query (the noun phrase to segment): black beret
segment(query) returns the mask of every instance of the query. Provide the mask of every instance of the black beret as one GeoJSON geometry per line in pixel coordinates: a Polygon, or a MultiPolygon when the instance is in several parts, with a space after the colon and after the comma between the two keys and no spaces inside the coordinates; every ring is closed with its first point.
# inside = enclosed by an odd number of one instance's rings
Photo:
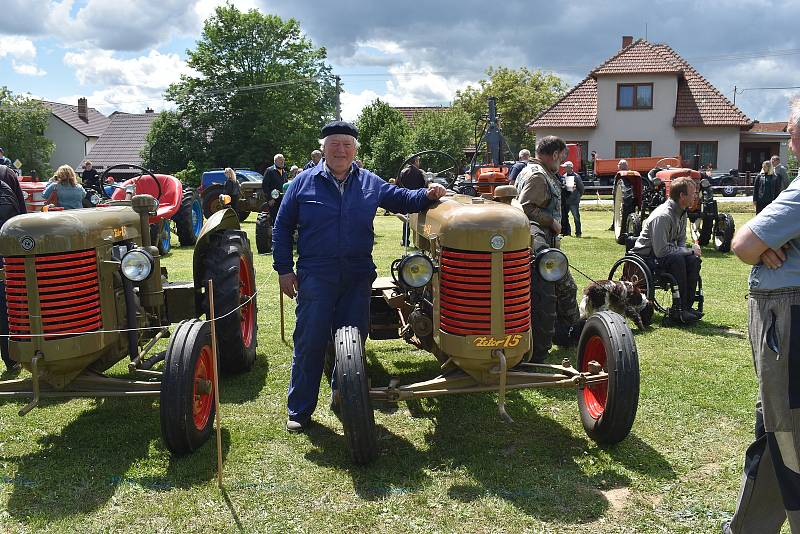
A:
{"type": "Polygon", "coordinates": [[[358,135],[358,131],[356,127],[350,123],[345,121],[332,121],[324,126],[321,131],[321,139],[331,135],[339,134],[350,135],[357,139],[358,135]]]}

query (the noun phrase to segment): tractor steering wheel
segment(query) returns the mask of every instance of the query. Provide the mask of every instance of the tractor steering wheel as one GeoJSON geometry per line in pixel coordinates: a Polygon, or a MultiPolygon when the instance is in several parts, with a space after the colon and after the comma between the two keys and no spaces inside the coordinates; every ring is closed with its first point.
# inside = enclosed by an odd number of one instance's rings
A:
{"type": "Polygon", "coordinates": [[[665,162],[666,166],[675,168],[676,167],[681,167],[682,163],[678,158],[670,157],[666,157],[668,158],[663,158],[657,161],[655,167],[662,168],[663,170],[664,166],[661,162],[665,162]],[[674,163],[674,165],[671,164],[674,163]]]}
{"type": "MultiPolygon", "coordinates": [[[[137,185],[139,180],[140,180],[146,175],[152,178],[156,185],[158,192],[156,199],[160,205],[160,199],[163,193],[162,187],[159,180],[153,172],[140,166],[132,164],[117,164],[119,165],[114,165],[105,169],[99,178],[100,184],[105,183],[105,177],[112,169],[121,168],[132,168],[142,171],[141,175],[133,180],[134,185],[137,185]]],[[[112,185],[116,188],[120,188],[122,186],[112,185]]]]}
{"type": "Polygon", "coordinates": [[[411,155],[402,162],[396,174],[397,178],[399,178],[400,174],[406,165],[410,163],[415,158],[433,154],[443,156],[451,162],[451,166],[434,173],[434,177],[438,177],[441,175],[445,179],[446,183],[445,187],[451,190],[457,179],[458,162],[450,155],[445,152],[437,150],[426,150],[411,155]]]}

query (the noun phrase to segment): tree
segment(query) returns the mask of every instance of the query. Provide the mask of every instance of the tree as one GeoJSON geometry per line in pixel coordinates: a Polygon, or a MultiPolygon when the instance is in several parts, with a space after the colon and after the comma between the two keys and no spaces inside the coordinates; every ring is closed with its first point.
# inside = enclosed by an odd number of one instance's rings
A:
{"type": "Polygon", "coordinates": [[[40,101],[23,95],[15,95],[5,87],[0,87],[0,145],[4,148],[6,156],[13,161],[18,159],[23,163],[22,172],[27,173],[34,169],[42,176],[48,176],[52,171],[49,162],[54,146],[53,142],[45,137],[44,133],[48,123],[50,112],[40,101]]]}
{"type": "Polygon", "coordinates": [[[385,179],[395,177],[399,167],[408,154],[408,143],[410,132],[410,128],[402,113],[376,98],[371,104],[363,108],[356,122],[359,132],[359,157],[366,167],[385,179]]]}
{"type": "Polygon", "coordinates": [[[175,102],[186,127],[204,137],[201,144],[205,149],[204,161],[210,166],[235,166],[263,168],[272,163],[273,154],[280,152],[290,161],[304,162],[316,146],[320,128],[334,113],[335,86],[324,48],[316,48],[302,33],[296,19],[286,20],[254,10],[243,12],[229,4],[217,7],[212,16],[205,21],[202,34],[194,50],[189,50],[187,63],[198,75],[182,75],[180,81],[167,89],[167,98],[175,102]]]}
{"type": "Polygon", "coordinates": [[[497,109],[501,117],[500,125],[513,155],[522,148],[534,149],[535,137],[532,132],[528,132],[527,124],[559,99],[566,91],[567,85],[557,76],[537,70],[531,71],[524,67],[515,70],[504,67],[494,68],[490,67],[487,71],[488,80],[484,79],[478,82],[479,87],[470,86],[464,90],[456,92],[453,106],[465,110],[476,122],[487,113],[487,97],[494,96],[497,100],[497,109]]]}
{"type": "Polygon", "coordinates": [[[206,139],[195,130],[189,127],[178,112],[172,111],[163,111],[155,118],[145,140],[145,144],[140,154],[145,167],[156,171],[174,174],[187,168],[191,162],[199,163],[201,167],[205,166],[206,139]]]}
{"type": "Polygon", "coordinates": [[[459,108],[453,108],[441,111],[428,111],[415,115],[410,145],[413,152],[418,152],[424,150],[439,150],[452,156],[455,160],[460,162],[464,156],[464,149],[474,142],[473,135],[474,122],[467,112],[459,108]]]}

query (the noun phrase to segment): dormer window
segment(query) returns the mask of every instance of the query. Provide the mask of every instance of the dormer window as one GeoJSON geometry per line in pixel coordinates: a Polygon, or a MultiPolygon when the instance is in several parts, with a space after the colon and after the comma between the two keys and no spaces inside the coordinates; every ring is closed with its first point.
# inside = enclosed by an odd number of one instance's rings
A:
{"type": "Polygon", "coordinates": [[[642,83],[640,84],[617,84],[617,110],[653,109],[653,83],[642,83]]]}

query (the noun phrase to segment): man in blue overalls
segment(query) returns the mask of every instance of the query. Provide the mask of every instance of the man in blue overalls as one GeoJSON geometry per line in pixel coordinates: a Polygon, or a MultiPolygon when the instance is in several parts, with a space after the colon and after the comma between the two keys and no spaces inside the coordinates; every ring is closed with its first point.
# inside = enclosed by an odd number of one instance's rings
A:
{"type": "Polygon", "coordinates": [[[322,128],[323,158],[316,166],[304,171],[291,181],[279,209],[273,231],[273,248],[274,268],[278,272],[281,291],[291,298],[297,297],[294,351],[288,397],[288,413],[287,430],[295,433],[304,431],[317,404],[325,351],[334,331],[343,326],[356,326],[364,339],[368,332],[371,285],[376,276],[376,267],[372,260],[374,240],[373,219],[379,206],[397,214],[418,212],[428,207],[445,194],[446,190],[441,185],[433,184],[427,189],[411,190],[395,187],[369,171],[357,167],[354,162],[358,145],[356,128],[347,122],[335,121],[322,128]],[[298,255],[296,276],[292,254],[292,234],[298,229],[297,249],[298,255]]]}

